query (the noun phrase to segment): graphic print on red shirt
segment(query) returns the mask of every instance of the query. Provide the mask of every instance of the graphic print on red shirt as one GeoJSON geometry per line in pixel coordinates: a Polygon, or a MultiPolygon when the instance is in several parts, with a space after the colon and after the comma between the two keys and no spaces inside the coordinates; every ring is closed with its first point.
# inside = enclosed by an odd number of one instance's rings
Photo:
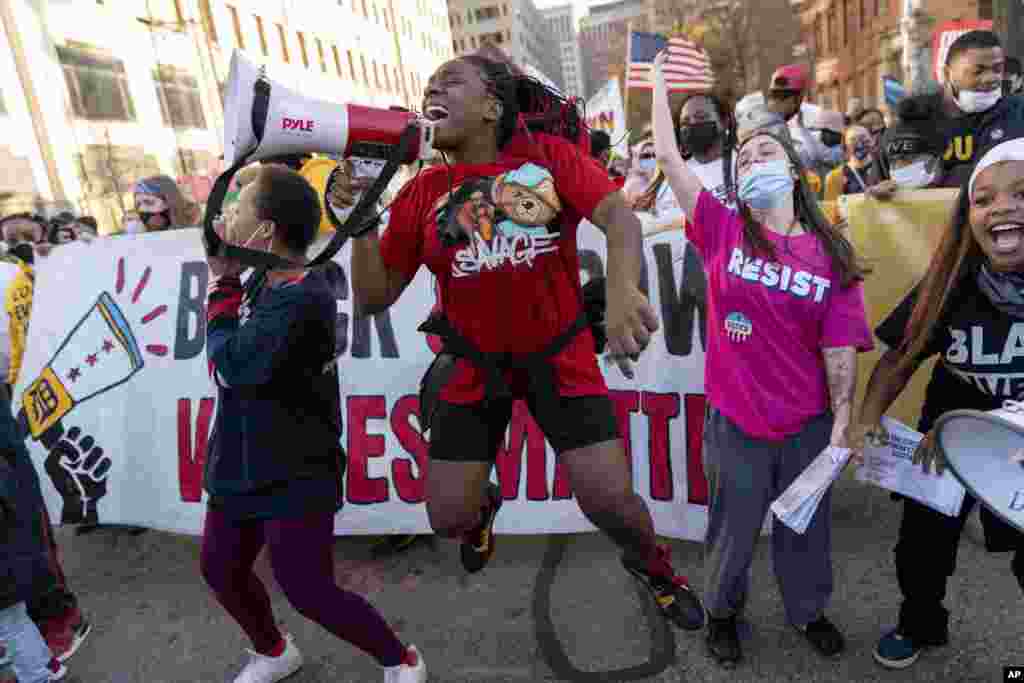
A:
{"type": "MultiPolygon", "coordinates": [[[[521,135],[509,142],[493,164],[438,166],[425,171],[407,185],[391,205],[389,223],[380,240],[384,266],[411,279],[423,264],[437,277],[440,299],[446,316],[457,329],[483,352],[529,353],[539,351],[574,322],[581,310],[581,289],[575,231],[582,217],[590,217],[600,202],[616,190],[604,169],[577,147],[560,138],[536,133],[531,140],[521,135]],[[439,237],[439,225],[464,237],[456,246],[446,246],[439,237]]],[[[552,362],[556,368],[560,393],[564,396],[596,395],[607,391],[595,354],[589,329],[575,338],[552,362]]],[[[441,396],[454,403],[469,403],[483,399],[484,373],[464,360],[441,396]]],[[[523,378],[509,373],[511,386],[522,386],[523,378]]]]}

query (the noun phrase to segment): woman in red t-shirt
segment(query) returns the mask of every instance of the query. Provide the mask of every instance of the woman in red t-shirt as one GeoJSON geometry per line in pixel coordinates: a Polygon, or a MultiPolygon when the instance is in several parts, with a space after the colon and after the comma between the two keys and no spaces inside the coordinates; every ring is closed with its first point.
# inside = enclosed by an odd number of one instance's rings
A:
{"type": "MultiPolygon", "coordinates": [[[[441,536],[461,538],[461,561],[468,572],[482,570],[494,551],[494,520],[502,501],[499,488],[488,479],[511,418],[513,399],[524,399],[564,466],[583,513],[625,550],[623,562],[653,592],[664,614],[683,628],[701,628],[705,616],[699,599],[674,572],[665,549],[657,547],[651,516],[643,499],[634,492],[615,412],[599,367],[590,325],[581,325],[582,301],[576,238],[577,223],[584,217],[605,231],[608,241],[607,316],[608,347],[630,377],[629,357],[642,352],[658,325],[655,313],[638,286],[642,253],[641,226],[607,175],[607,171],[567,139],[537,130],[527,132],[522,115],[536,114],[538,102],[559,113],[557,130],[576,127],[579,113],[540,84],[517,73],[508,64],[473,55],[444,63],[428,82],[422,109],[434,127],[434,147],[445,155],[446,163],[425,170],[407,184],[391,206],[388,227],[380,237],[374,230],[352,243],[352,273],[357,314],[377,313],[392,305],[424,264],[436,277],[441,315],[432,316],[422,330],[442,336],[445,345],[424,381],[423,420],[430,433],[427,508],[432,527],[441,536]]],[[[352,189],[334,181],[328,199],[335,208],[352,204],[352,189]]]]}

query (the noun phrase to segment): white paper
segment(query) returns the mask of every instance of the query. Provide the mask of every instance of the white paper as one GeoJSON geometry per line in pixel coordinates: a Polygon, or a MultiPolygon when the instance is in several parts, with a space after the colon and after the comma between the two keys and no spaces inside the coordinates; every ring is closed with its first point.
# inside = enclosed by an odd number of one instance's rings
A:
{"type": "Polygon", "coordinates": [[[868,445],[864,451],[864,464],[857,469],[856,477],[859,481],[872,483],[878,486],[911,498],[949,516],[958,516],[965,496],[965,489],[948,470],[941,475],[923,473],[921,466],[912,464],[912,456],[924,435],[894,420],[883,417],[883,424],[889,436],[885,445],[879,446],[868,445]]]}
{"type": "Polygon", "coordinates": [[[851,450],[830,446],[817,456],[811,463],[771,505],[771,509],[778,519],[800,535],[805,532],[829,486],[837,479],[850,458],[851,450]]]}

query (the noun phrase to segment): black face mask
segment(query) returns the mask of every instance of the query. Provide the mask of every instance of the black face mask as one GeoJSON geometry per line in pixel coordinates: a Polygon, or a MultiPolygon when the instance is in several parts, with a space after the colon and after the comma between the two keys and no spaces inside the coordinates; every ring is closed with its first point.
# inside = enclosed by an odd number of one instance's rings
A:
{"type": "Polygon", "coordinates": [[[689,153],[702,155],[712,148],[721,136],[717,122],[710,121],[696,124],[683,126],[680,131],[680,143],[689,153]]]}
{"type": "Polygon", "coordinates": [[[823,129],[821,132],[821,142],[827,147],[834,147],[842,143],[842,138],[841,134],[830,129],[823,129]]]}
{"type": "Polygon", "coordinates": [[[8,253],[11,255],[26,263],[30,264],[34,263],[34,248],[32,243],[26,242],[22,242],[8,248],[8,253]]]}
{"type": "Polygon", "coordinates": [[[170,209],[166,209],[160,212],[137,212],[141,220],[147,229],[153,229],[164,230],[172,227],[170,209]],[[165,223],[163,226],[156,228],[150,227],[150,222],[151,218],[159,216],[164,217],[165,223]]]}

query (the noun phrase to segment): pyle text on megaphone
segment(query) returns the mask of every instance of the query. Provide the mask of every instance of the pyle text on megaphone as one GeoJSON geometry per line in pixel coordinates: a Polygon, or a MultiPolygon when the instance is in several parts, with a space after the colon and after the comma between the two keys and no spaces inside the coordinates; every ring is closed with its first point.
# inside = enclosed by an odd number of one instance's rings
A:
{"type": "Polygon", "coordinates": [[[227,166],[233,165],[244,155],[249,154],[248,161],[255,162],[278,156],[320,153],[343,157],[361,157],[386,160],[398,145],[403,133],[411,123],[419,132],[401,163],[410,163],[433,156],[433,125],[415,112],[332,102],[308,97],[268,77],[265,71],[236,49],[232,57],[224,102],[225,118],[224,158],[227,166]]]}

